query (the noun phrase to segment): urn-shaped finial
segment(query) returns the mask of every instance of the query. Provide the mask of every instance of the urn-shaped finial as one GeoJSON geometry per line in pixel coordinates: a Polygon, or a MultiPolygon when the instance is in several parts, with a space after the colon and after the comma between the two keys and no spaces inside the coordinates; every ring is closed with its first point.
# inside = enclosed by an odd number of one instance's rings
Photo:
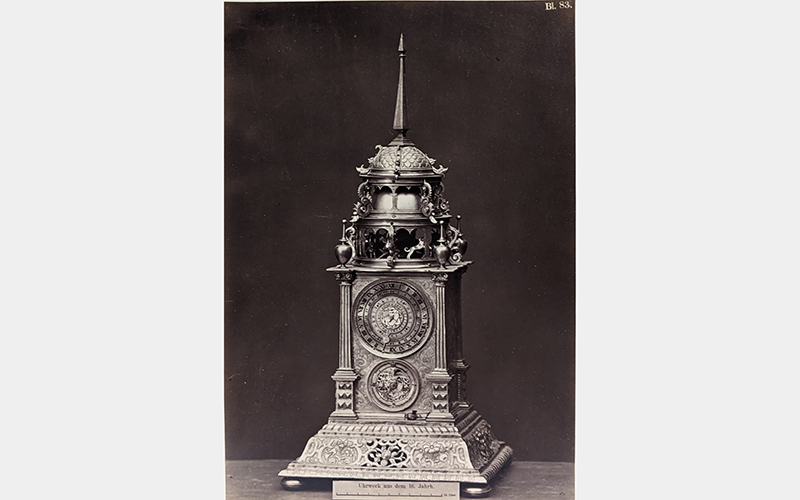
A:
{"type": "Polygon", "coordinates": [[[434,248],[434,252],[435,256],[440,268],[445,268],[451,252],[450,249],[446,244],[446,241],[444,236],[444,232],[443,221],[440,220],[439,223],[440,228],[439,232],[439,236],[438,245],[434,248]]]}
{"type": "Polygon", "coordinates": [[[346,219],[342,219],[342,237],[339,244],[335,247],[335,251],[336,257],[339,262],[340,267],[346,267],[347,262],[352,258],[353,253],[353,249],[346,237],[346,219]]]}

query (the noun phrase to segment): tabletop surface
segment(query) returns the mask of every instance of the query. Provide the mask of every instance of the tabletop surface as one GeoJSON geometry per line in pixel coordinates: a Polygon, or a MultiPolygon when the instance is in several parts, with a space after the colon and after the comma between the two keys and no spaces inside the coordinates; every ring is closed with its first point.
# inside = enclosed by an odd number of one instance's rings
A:
{"type": "MultiPolygon", "coordinates": [[[[493,488],[488,498],[493,499],[522,500],[574,500],[574,464],[569,462],[518,462],[511,461],[490,483],[493,488]]],[[[278,472],[286,467],[290,460],[226,460],[226,500],[293,500],[332,499],[332,494],[329,483],[315,490],[307,491],[286,491],[281,488],[278,472]]]]}

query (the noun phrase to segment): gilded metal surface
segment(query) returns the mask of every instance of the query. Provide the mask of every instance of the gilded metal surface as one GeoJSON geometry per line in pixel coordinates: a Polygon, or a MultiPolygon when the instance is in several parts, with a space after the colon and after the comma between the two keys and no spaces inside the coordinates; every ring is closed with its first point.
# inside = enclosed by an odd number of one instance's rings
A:
{"type": "Polygon", "coordinates": [[[354,216],[357,220],[358,217],[364,217],[370,214],[372,210],[372,196],[373,188],[367,180],[359,185],[357,192],[358,200],[354,207],[354,216]]]}
{"type": "Polygon", "coordinates": [[[308,441],[302,455],[279,474],[284,477],[300,477],[454,481],[485,485],[510,458],[513,450],[495,437],[489,424],[466,402],[465,377],[467,366],[462,358],[460,343],[460,277],[470,263],[463,260],[467,245],[459,224],[451,226],[450,204],[444,197],[443,177],[447,169],[438,165],[406,137],[407,121],[401,69],[395,124],[399,135],[387,146],[377,146],[377,153],[358,169],[361,180],[349,227],[346,222],[335,254],[340,266],[327,269],[336,273],[340,291],[339,366],[333,376],[336,404],[327,424],[308,441]]]}
{"type": "Polygon", "coordinates": [[[470,450],[470,459],[474,467],[481,468],[487,464],[491,459],[499,451],[500,445],[492,433],[490,425],[485,420],[473,428],[465,438],[470,450]]]}
{"type": "Polygon", "coordinates": [[[388,360],[377,365],[370,374],[367,381],[370,395],[375,403],[382,409],[393,412],[405,410],[415,402],[420,390],[420,380],[418,372],[412,365],[400,360],[388,360]]]}
{"type": "MultiPolygon", "coordinates": [[[[355,410],[363,418],[379,417],[385,410],[378,405],[375,398],[371,396],[367,381],[376,366],[382,363],[385,359],[366,350],[361,342],[356,341],[353,345],[353,367],[360,380],[354,386],[355,410]]],[[[434,367],[434,350],[431,342],[426,342],[420,350],[402,359],[415,367],[420,377],[420,388],[419,393],[412,405],[403,411],[408,412],[412,410],[417,411],[420,418],[424,418],[430,410],[432,403],[432,394],[430,384],[426,382],[427,376],[434,367]]]]}
{"type": "Polygon", "coordinates": [[[469,483],[487,483],[511,457],[511,449],[492,435],[485,420],[472,409],[462,419],[470,422],[467,426],[449,423],[420,425],[396,423],[329,423],[309,440],[301,456],[279,474],[285,477],[313,477],[457,481],[469,483]]]}
{"type": "Polygon", "coordinates": [[[368,160],[371,170],[374,172],[378,170],[393,171],[397,169],[404,170],[428,170],[432,175],[435,161],[415,146],[386,146],[379,149],[377,154],[368,160]]]}
{"type": "Polygon", "coordinates": [[[400,67],[396,102],[393,127],[396,131],[403,133],[409,128],[407,120],[408,114],[408,108],[404,85],[405,67],[404,65],[405,51],[403,40],[403,36],[401,33],[398,49],[400,67]]]}
{"type": "Polygon", "coordinates": [[[371,352],[389,358],[397,358],[407,356],[420,348],[430,335],[432,328],[432,309],[424,293],[410,282],[394,280],[379,280],[360,292],[354,303],[353,322],[356,332],[364,346],[371,352]]]}

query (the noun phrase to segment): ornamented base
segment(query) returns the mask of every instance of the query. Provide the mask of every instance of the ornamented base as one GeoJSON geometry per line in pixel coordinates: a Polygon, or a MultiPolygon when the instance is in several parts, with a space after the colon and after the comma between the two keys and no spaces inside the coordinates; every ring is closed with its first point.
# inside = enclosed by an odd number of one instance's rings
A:
{"type": "Polygon", "coordinates": [[[454,423],[408,422],[404,421],[396,423],[387,422],[343,421],[333,418],[314,436],[310,438],[301,456],[278,475],[288,478],[370,479],[381,480],[450,481],[485,485],[511,458],[513,450],[493,435],[490,425],[471,407],[458,412],[454,423]]]}

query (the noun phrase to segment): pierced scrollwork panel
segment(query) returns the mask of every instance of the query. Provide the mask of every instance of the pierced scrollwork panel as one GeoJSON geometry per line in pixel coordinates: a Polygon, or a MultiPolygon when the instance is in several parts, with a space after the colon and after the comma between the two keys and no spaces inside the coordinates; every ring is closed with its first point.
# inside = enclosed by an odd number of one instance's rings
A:
{"type": "Polygon", "coordinates": [[[467,447],[462,440],[448,439],[409,439],[385,437],[359,437],[345,438],[316,436],[310,440],[302,456],[298,459],[299,463],[388,469],[413,468],[435,470],[469,469],[471,466],[467,459],[467,447]]]}
{"type": "Polygon", "coordinates": [[[398,439],[373,439],[365,442],[368,448],[366,455],[366,462],[362,463],[361,466],[376,467],[403,468],[408,467],[409,455],[406,449],[408,444],[408,440],[398,439]]]}

